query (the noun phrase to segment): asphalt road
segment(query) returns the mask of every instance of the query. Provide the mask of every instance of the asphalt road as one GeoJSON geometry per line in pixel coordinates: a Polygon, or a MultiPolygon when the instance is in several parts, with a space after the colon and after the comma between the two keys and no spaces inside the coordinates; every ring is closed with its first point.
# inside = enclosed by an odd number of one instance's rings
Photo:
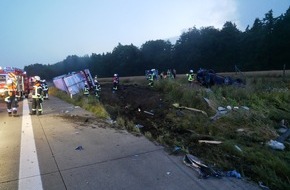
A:
{"type": "Polygon", "coordinates": [[[225,177],[221,179],[210,178],[206,179],[199,179],[197,172],[182,163],[182,157],[169,155],[165,152],[163,147],[155,144],[143,137],[136,137],[125,131],[118,130],[103,122],[99,122],[91,113],[62,101],[54,97],[44,101],[44,114],[40,116],[29,116],[30,101],[26,100],[19,102],[19,117],[8,117],[4,103],[0,102],[0,190],[15,190],[19,189],[40,190],[108,190],[132,190],[146,189],[155,190],[184,190],[241,189],[245,190],[260,189],[258,186],[241,179],[225,177]],[[60,116],[66,116],[79,119],[71,120],[60,116]],[[80,145],[83,149],[76,150],[80,145]]]}

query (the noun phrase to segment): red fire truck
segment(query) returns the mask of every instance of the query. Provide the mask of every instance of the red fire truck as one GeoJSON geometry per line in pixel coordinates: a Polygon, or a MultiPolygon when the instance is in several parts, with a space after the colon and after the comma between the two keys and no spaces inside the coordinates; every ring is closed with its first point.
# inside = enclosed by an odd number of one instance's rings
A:
{"type": "Polygon", "coordinates": [[[16,95],[18,99],[22,99],[23,97],[27,97],[29,93],[29,81],[25,71],[21,69],[13,67],[3,67],[5,68],[0,67],[0,94],[1,100],[5,95],[5,86],[8,80],[12,80],[13,82],[16,86],[16,95]]]}

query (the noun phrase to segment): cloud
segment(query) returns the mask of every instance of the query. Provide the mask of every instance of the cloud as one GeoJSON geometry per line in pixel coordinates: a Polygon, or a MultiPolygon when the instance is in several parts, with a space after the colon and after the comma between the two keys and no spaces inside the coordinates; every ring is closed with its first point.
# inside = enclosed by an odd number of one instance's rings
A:
{"type": "Polygon", "coordinates": [[[209,26],[213,26],[216,28],[222,28],[222,27],[227,21],[231,21],[239,25],[237,17],[237,5],[235,1],[231,0],[214,0],[216,1],[208,0],[203,0],[202,3],[198,3],[194,8],[193,13],[193,22],[194,24],[197,28],[209,26]]]}

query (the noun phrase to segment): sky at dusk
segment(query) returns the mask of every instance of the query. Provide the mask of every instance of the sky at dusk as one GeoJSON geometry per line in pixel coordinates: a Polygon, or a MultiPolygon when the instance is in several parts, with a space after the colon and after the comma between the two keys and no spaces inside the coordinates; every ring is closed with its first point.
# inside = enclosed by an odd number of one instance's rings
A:
{"type": "Polygon", "coordinates": [[[241,31],[244,31],[248,24],[251,27],[256,18],[263,19],[265,15],[269,10],[273,10],[274,17],[284,14],[290,5],[290,0],[50,0],[46,1],[32,0],[0,0],[0,66],[10,66],[17,67],[22,69],[26,66],[37,63],[44,64],[54,64],[63,60],[70,55],[85,56],[93,53],[100,54],[110,52],[120,43],[123,45],[128,45],[132,44],[139,47],[147,41],[162,39],[164,40],[175,37],[179,37],[182,33],[195,26],[197,28],[211,26],[220,29],[226,21],[230,21],[236,24],[241,31]]]}

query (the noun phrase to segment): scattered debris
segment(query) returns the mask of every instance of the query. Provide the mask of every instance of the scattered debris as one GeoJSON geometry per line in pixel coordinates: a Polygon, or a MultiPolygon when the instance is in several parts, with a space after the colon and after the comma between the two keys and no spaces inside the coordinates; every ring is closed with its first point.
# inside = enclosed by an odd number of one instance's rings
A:
{"type": "Polygon", "coordinates": [[[266,190],[270,189],[270,188],[264,185],[263,186],[263,182],[259,181],[259,186],[264,190],[266,190]]]}
{"type": "Polygon", "coordinates": [[[234,106],[233,109],[234,110],[238,110],[240,108],[238,106],[234,106]]]}
{"type": "Polygon", "coordinates": [[[276,140],[277,141],[281,143],[284,143],[286,139],[290,136],[290,129],[287,129],[283,134],[279,136],[276,140]]]}
{"type": "Polygon", "coordinates": [[[227,108],[228,110],[232,110],[232,107],[228,105],[227,108]]]}
{"type": "Polygon", "coordinates": [[[228,110],[225,108],[221,106],[220,106],[216,109],[220,112],[223,113],[227,113],[228,110]]]}
{"type": "Polygon", "coordinates": [[[75,150],[79,150],[80,151],[85,149],[80,145],[81,146],[77,146],[75,149],[75,150]]]}
{"type": "Polygon", "coordinates": [[[115,121],[110,118],[106,120],[107,123],[112,124],[116,123],[116,121],[115,121]]]}
{"type": "Polygon", "coordinates": [[[242,149],[237,145],[233,146],[239,151],[242,152],[242,149]]]}
{"type": "Polygon", "coordinates": [[[203,114],[208,117],[208,115],[205,111],[194,108],[184,107],[186,106],[181,106],[177,103],[174,103],[173,106],[179,109],[184,109],[192,111],[199,112],[203,114]]]}
{"type": "Polygon", "coordinates": [[[226,176],[229,177],[234,177],[238,179],[241,179],[241,174],[235,170],[230,171],[226,172],[226,176]]]}
{"type": "Polygon", "coordinates": [[[196,157],[190,154],[186,154],[183,159],[184,164],[194,169],[199,173],[199,177],[202,178],[207,178],[211,176],[218,178],[221,178],[222,176],[222,174],[221,173],[216,171],[212,168],[208,166],[203,163],[196,157]]]}
{"type": "Polygon", "coordinates": [[[144,113],[154,116],[154,113],[148,111],[144,111],[144,113]]]}
{"type": "Polygon", "coordinates": [[[171,152],[170,155],[174,155],[173,154],[175,155],[181,152],[182,148],[181,150],[181,147],[177,146],[175,146],[171,152]]]}
{"type": "Polygon", "coordinates": [[[145,126],[138,124],[137,125],[136,123],[135,128],[143,128],[145,126]]]}
{"type": "Polygon", "coordinates": [[[214,144],[220,144],[223,142],[221,141],[216,141],[202,140],[198,140],[199,143],[203,143],[214,144]]]}
{"type": "Polygon", "coordinates": [[[250,110],[250,108],[246,106],[242,106],[240,107],[248,111],[250,110]]]}
{"type": "Polygon", "coordinates": [[[215,121],[224,115],[228,113],[228,110],[222,107],[218,107],[218,109],[215,115],[209,118],[213,121],[215,121]]]}
{"type": "Polygon", "coordinates": [[[210,100],[209,99],[204,97],[204,100],[208,103],[206,104],[210,105],[210,100]]]}
{"type": "Polygon", "coordinates": [[[269,146],[273,149],[278,150],[284,150],[285,149],[285,145],[282,143],[275,140],[271,140],[266,144],[269,146]]]}
{"type": "Polygon", "coordinates": [[[215,106],[214,106],[212,101],[207,98],[204,98],[204,99],[208,105],[208,106],[214,110],[216,109],[215,106]]]}

